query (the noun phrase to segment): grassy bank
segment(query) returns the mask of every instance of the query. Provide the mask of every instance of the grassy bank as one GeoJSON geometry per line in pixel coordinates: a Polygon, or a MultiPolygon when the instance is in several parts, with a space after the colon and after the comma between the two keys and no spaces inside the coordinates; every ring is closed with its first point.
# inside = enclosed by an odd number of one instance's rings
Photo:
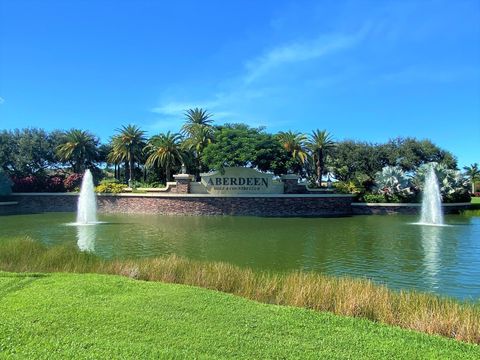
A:
{"type": "Polygon", "coordinates": [[[0,270],[15,272],[66,272],[115,274],[127,276],[136,279],[193,285],[237,295],[264,303],[301,307],[343,315],[369,319],[374,321],[475,343],[480,343],[480,304],[463,303],[430,295],[411,292],[394,292],[383,286],[378,286],[367,280],[335,277],[311,273],[274,274],[258,272],[224,263],[208,263],[193,261],[173,256],[167,257],[136,260],[103,260],[91,254],[82,253],[73,247],[59,246],[50,248],[28,239],[0,240],[0,270]]]}
{"type": "Polygon", "coordinates": [[[0,273],[0,358],[60,359],[67,358],[153,358],[266,359],[270,358],[335,359],[383,359],[387,358],[404,359],[479,359],[480,347],[436,336],[432,336],[373,323],[366,320],[343,317],[296,308],[262,304],[226,294],[188,286],[136,281],[123,277],[92,274],[22,274],[0,273]]]}
{"type": "Polygon", "coordinates": [[[461,211],[461,214],[471,216],[480,216],[480,197],[472,197],[471,202],[471,206],[469,210],[465,210],[461,211]]]}

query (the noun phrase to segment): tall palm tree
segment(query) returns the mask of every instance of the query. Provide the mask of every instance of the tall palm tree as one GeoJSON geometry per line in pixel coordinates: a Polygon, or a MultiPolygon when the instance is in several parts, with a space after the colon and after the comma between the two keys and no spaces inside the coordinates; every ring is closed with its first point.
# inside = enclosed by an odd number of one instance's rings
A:
{"type": "Polygon", "coordinates": [[[118,134],[114,135],[111,141],[112,149],[108,158],[114,163],[119,163],[124,161],[128,164],[129,172],[129,181],[134,181],[134,163],[140,159],[146,143],[145,132],[138,127],[130,124],[117,129],[118,134]]]}
{"type": "Polygon", "coordinates": [[[181,132],[185,134],[190,135],[200,126],[205,126],[210,127],[213,121],[211,118],[212,114],[208,113],[207,110],[200,108],[196,108],[192,109],[189,109],[184,112],[185,118],[185,123],[182,127],[181,132]]]}
{"type": "Polygon", "coordinates": [[[465,175],[469,177],[472,187],[472,195],[475,191],[475,182],[480,180],[480,169],[478,163],[474,163],[469,166],[465,166],[463,169],[465,170],[465,175]]]}
{"type": "Polygon", "coordinates": [[[325,130],[313,130],[308,140],[307,145],[311,153],[316,169],[317,185],[321,186],[321,179],[324,172],[325,162],[326,155],[335,147],[335,143],[331,135],[325,130]]]}
{"type": "Polygon", "coordinates": [[[213,141],[213,131],[212,127],[199,125],[198,124],[190,129],[190,133],[189,137],[184,140],[183,146],[185,149],[193,153],[195,163],[196,171],[196,177],[198,178],[202,168],[201,159],[202,154],[204,149],[213,141]]]}
{"type": "Polygon", "coordinates": [[[60,143],[56,148],[56,153],[61,161],[69,162],[72,166],[74,172],[78,173],[85,169],[87,165],[92,164],[98,156],[98,139],[89,132],[77,129],[72,129],[63,133],[60,143]]]}
{"type": "Polygon", "coordinates": [[[145,150],[149,155],[146,161],[146,167],[152,167],[158,164],[165,169],[166,181],[170,181],[171,169],[175,166],[181,165],[183,161],[183,151],[181,147],[181,135],[177,133],[171,133],[170,131],[165,134],[161,134],[151,137],[146,146],[145,150]]]}
{"type": "Polygon", "coordinates": [[[277,138],[280,143],[285,150],[292,156],[293,160],[300,164],[304,164],[307,159],[308,155],[305,149],[305,144],[307,139],[305,135],[297,132],[293,132],[289,130],[290,131],[284,132],[280,132],[277,134],[277,138]]]}
{"type": "Polygon", "coordinates": [[[201,157],[203,150],[213,139],[212,114],[208,113],[206,109],[198,108],[189,109],[184,112],[185,118],[186,121],[182,127],[181,132],[187,137],[184,144],[185,149],[191,151],[195,162],[195,174],[198,180],[202,168],[201,157]]]}

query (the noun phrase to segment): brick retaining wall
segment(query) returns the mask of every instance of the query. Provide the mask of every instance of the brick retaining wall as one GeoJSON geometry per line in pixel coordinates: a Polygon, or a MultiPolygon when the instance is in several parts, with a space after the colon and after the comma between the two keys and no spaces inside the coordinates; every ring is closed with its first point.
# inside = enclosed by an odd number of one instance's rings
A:
{"type": "MultiPolygon", "coordinates": [[[[136,213],[174,215],[240,215],[263,216],[339,216],[375,214],[418,214],[421,209],[421,204],[373,204],[357,203],[351,204],[352,197],[343,195],[313,195],[309,194],[245,196],[219,196],[184,194],[180,195],[170,193],[161,195],[155,194],[141,194],[101,195],[97,196],[98,210],[102,213],[136,213]]],[[[76,211],[78,195],[70,193],[62,194],[43,194],[13,194],[10,199],[19,203],[0,206],[0,215],[51,212],[71,212],[76,211]]],[[[444,204],[444,213],[457,213],[461,210],[470,208],[470,203],[444,204]]]]}
{"type": "MultiPolygon", "coordinates": [[[[282,196],[219,196],[181,195],[170,194],[161,196],[162,195],[125,194],[127,195],[101,195],[97,197],[98,209],[100,213],[137,213],[171,215],[239,215],[262,216],[344,216],[351,215],[351,196],[290,195],[282,196]]],[[[19,204],[5,209],[0,208],[0,214],[17,213],[63,212],[76,211],[77,194],[17,194],[13,196],[19,204]]]]}

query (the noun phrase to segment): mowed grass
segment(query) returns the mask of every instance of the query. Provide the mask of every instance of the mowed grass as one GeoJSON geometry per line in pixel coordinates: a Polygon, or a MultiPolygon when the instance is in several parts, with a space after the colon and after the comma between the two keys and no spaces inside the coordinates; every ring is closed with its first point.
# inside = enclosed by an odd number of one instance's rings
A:
{"type": "Polygon", "coordinates": [[[350,318],[298,308],[263,304],[228,294],[189,286],[140,281],[119,276],[91,274],[26,274],[0,273],[0,358],[57,359],[125,358],[140,359],[172,358],[227,359],[268,359],[272,358],[313,359],[325,358],[333,359],[480,359],[480,347],[444,338],[386,326],[363,319],[350,318]]]}
{"type": "Polygon", "coordinates": [[[142,280],[190,285],[225,292],[268,304],[287,305],[358,318],[363,318],[378,322],[475,343],[480,343],[480,302],[461,302],[436,296],[408,291],[396,292],[390,290],[386,287],[377,285],[366,279],[357,279],[345,277],[337,277],[313,273],[294,272],[283,274],[253,271],[247,268],[241,268],[227,263],[194,261],[174,256],[131,260],[104,260],[92,254],[80,252],[74,245],[49,247],[28,239],[0,240],[0,270],[14,272],[61,272],[114,274],[142,280]]]}
{"type": "Polygon", "coordinates": [[[474,216],[480,216],[480,197],[472,197],[471,200],[471,205],[469,210],[465,210],[461,212],[463,215],[474,216]]]}

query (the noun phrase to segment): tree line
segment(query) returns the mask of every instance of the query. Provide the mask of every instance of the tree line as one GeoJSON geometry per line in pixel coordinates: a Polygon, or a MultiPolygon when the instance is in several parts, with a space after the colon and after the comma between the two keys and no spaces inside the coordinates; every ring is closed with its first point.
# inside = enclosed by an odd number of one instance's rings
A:
{"type": "Polygon", "coordinates": [[[330,177],[343,182],[353,182],[363,186],[371,186],[376,174],[386,166],[396,166],[407,172],[429,162],[441,163],[448,168],[457,169],[456,156],[427,140],[418,140],[414,138],[396,138],[380,144],[353,140],[336,141],[327,130],[315,130],[308,134],[291,131],[283,131],[273,134],[268,132],[262,127],[252,127],[245,124],[231,124],[215,125],[211,114],[203,108],[187,109],[184,114],[184,124],[178,132],[159,133],[148,138],[145,131],[135,125],[125,125],[118,128],[107,143],[101,143],[99,138],[91,132],[79,129],[47,131],[40,129],[4,130],[0,132],[0,167],[9,175],[16,178],[32,176],[43,177],[61,174],[81,173],[87,168],[92,169],[97,177],[111,176],[122,182],[137,181],[148,183],[164,183],[171,180],[173,174],[181,171],[182,165],[199,179],[200,173],[232,166],[247,166],[279,175],[289,173],[297,174],[309,180],[312,185],[322,186],[322,178],[330,177]]]}

